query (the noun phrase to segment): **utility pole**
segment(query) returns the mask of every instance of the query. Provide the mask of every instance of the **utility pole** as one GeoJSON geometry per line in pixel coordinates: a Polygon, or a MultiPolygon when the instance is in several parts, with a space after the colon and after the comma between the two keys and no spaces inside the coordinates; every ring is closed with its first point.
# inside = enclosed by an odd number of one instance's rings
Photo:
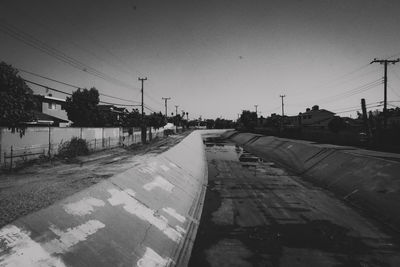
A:
{"type": "Polygon", "coordinates": [[[281,131],[283,130],[284,120],[284,104],[283,97],[284,99],[285,95],[280,95],[281,99],[282,112],[281,125],[280,129],[281,131]]]}
{"type": "Polygon", "coordinates": [[[254,105],[256,114],[258,114],[258,110],[257,109],[258,105],[254,105]]]}
{"type": "Polygon", "coordinates": [[[177,117],[178,113],[178,107],[180,106],[176,105],[175,106],[176,110],[175,114],[177,117]]]}
{"type": "Polygon", "coordinates": [[[178,132],[178,116],[177,118],[178,112],[178,107],[180,106],[176,105],[175,106],[176,111],[175,114],[175,118],[174,122],[175,122],[176,129],[175,130],[177,134],[178,132]]]}
{"type": "Polygon", "coordinates": [[[282,104],[282,117],[284,117],[284,103],[283,98],[287,95],[280,95],[281,99],[281,104],[282,102],[281,106],[282,104]]]}
{"type": "Polygon", "coordinates": [[[141,120],[142,124],[141,131],[141,137],[142,143],[146,143],[146,126],[144,120],[144,81],[148,80],[147,79],[147,77],[143,78],[140,78],[139,76],[138,80],[141,81],[141,120]]]}
{"type": "Polygon", "coordinates": [[[384,127],[386,130],[387,126],[387,67],[389,63],[392,64],[394,64],[400,61],[400,59],[399,58],[395,60],[386,60],[388,59],[383,60],[379,60],[375,58],[370,64],[375,63],[379,63],[384,65],[384,105],[383,109],[384,121],[384,127]]]}
{"type": "Polygon", "coordinates": [[[167,110],[167,101],[171,99],[170,97],[166,98],[162,97],[162,98],[165,102],[165,116],[167,120],[167,113],[168,115],[167,110]]]}
{"type": "Polygon", "coordinates": [[[369,141],[370,141],[372,136],[371,129],[369,123],[368,116],[367,118],[366,102],[364,98],[362,99],[361,100],[362,115],[363,119],[364,125],[366,132],[368,140],[369,141]]]}

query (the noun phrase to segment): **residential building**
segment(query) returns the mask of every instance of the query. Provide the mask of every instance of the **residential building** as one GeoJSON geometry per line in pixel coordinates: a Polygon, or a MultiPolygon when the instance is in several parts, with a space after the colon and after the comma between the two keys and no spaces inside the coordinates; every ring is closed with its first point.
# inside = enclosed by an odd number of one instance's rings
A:
{"type": "Polygon", "coordinates": [[[327,128],[330,121],[334,118],[335,114],[335,113],[332,112],[324,109],[319,109],[319,105],[316,105],[311,108],[313,109],[307,108],[305,113],[299,113],[299,115],[295,116],[289,116],[285,118],[285,125],[288,125],[290,127],[314,127],[322,129],[326,129],[327,128]]]}
{"type": "Polygon", "coordinates": [[[65,99],[58,98],[54,97],[50,94],[48,95],[35,95],[38,104],[35,112],[35,117],[34,121],[27,123],[29,124],[42,125],[48,125],[64,127],[70,125],[70,121],[68,120],[68,116],[66,110],[64,109],[66,101],[65,99]]]}

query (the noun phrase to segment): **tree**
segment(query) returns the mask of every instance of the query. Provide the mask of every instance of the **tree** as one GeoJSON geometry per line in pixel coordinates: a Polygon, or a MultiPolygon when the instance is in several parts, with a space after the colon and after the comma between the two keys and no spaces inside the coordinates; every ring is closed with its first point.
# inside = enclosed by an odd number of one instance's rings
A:
{"type": "Polygon", "coordinates": [[[206,125],[207,129],[213,129],[215,124],[215,121],[212,119],[207,119],[206,121],[206,125]]]}
{"type": "Polygon", "coordinates": [[[147,125],[156,129],[157,129],[166,125],[165,117],[161,112],[157,113],[156,114],[155,112],[151,114],[146,116],[147,124],[147,125]]]}
{"type": "Polygon", "coordinates": [[[140,114],[138,109],[133,109],[131,113],[130,111],[123,119],[123,121],[122,123],[124,127],[140,127],[141,123],[141,114],[140,114]]]}
{"type": "Polygon", "coordinates": [[[21,136],[25,133],[26,125],[24,122],[32,121],[34,117],[34,111],[36,104],[33,92],[26,84],[22,78],[18,75],[18,71],[10,65],[9,65],[4,62],[0,62],[0,126],[5,126],[12,130],[12,132],[19,132],[21,136]]]}
{"type": "Polygon", "coordinates": [[[241,115],[240,117],[240,121],[247,130],[253,130],[257,125],[257,114],[256,112],[252,112],[247,110],[243,110],[241,115]]]}
{"type": "Polygon", "coordinates": [[[215,121],[214,128],[217,129],[228,129],[235,128],[235,125],[233,121],[232,120],[228,120],[220,118],[217,118],[215,121]]]}
{"type": "Polygon", "coordinates": [[[74,126],[98,126],[100,119],[98,106],[99,100],[99,93],[97,89],[93,87],[89,90],[85,88],[84,90],[79,89],[73,93],[71,97],[67,97],[65,109],[67,113],[68,117],[73,123],[74,126]]]}

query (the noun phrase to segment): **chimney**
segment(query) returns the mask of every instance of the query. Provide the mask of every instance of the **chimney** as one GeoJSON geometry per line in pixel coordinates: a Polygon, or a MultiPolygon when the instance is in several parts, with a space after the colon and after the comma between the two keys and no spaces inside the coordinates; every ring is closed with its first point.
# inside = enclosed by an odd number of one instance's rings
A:
{"type": "Polygon", "coordinates": [[[318,105],[314,105],[312,108],[312,110],[316,111],[319,110],[319,106],[318,105]]]}

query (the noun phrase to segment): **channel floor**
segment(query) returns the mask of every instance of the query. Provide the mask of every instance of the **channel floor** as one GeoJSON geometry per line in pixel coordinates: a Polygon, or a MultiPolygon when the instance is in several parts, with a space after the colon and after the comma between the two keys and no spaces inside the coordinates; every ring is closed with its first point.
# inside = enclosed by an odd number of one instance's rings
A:
{"type": "Polygon", "coordinates": [[[225,266],[352,266],[400,266],[400,250],[391,234],[374,221],[364,216],[326,190],[314,186],[271,162],[267,162],[247,152],[233,143],[215,138],[206,138],[205,142],[209,173],[209,179],[202,217],[189,264],[190,267],[225,266]]]}

